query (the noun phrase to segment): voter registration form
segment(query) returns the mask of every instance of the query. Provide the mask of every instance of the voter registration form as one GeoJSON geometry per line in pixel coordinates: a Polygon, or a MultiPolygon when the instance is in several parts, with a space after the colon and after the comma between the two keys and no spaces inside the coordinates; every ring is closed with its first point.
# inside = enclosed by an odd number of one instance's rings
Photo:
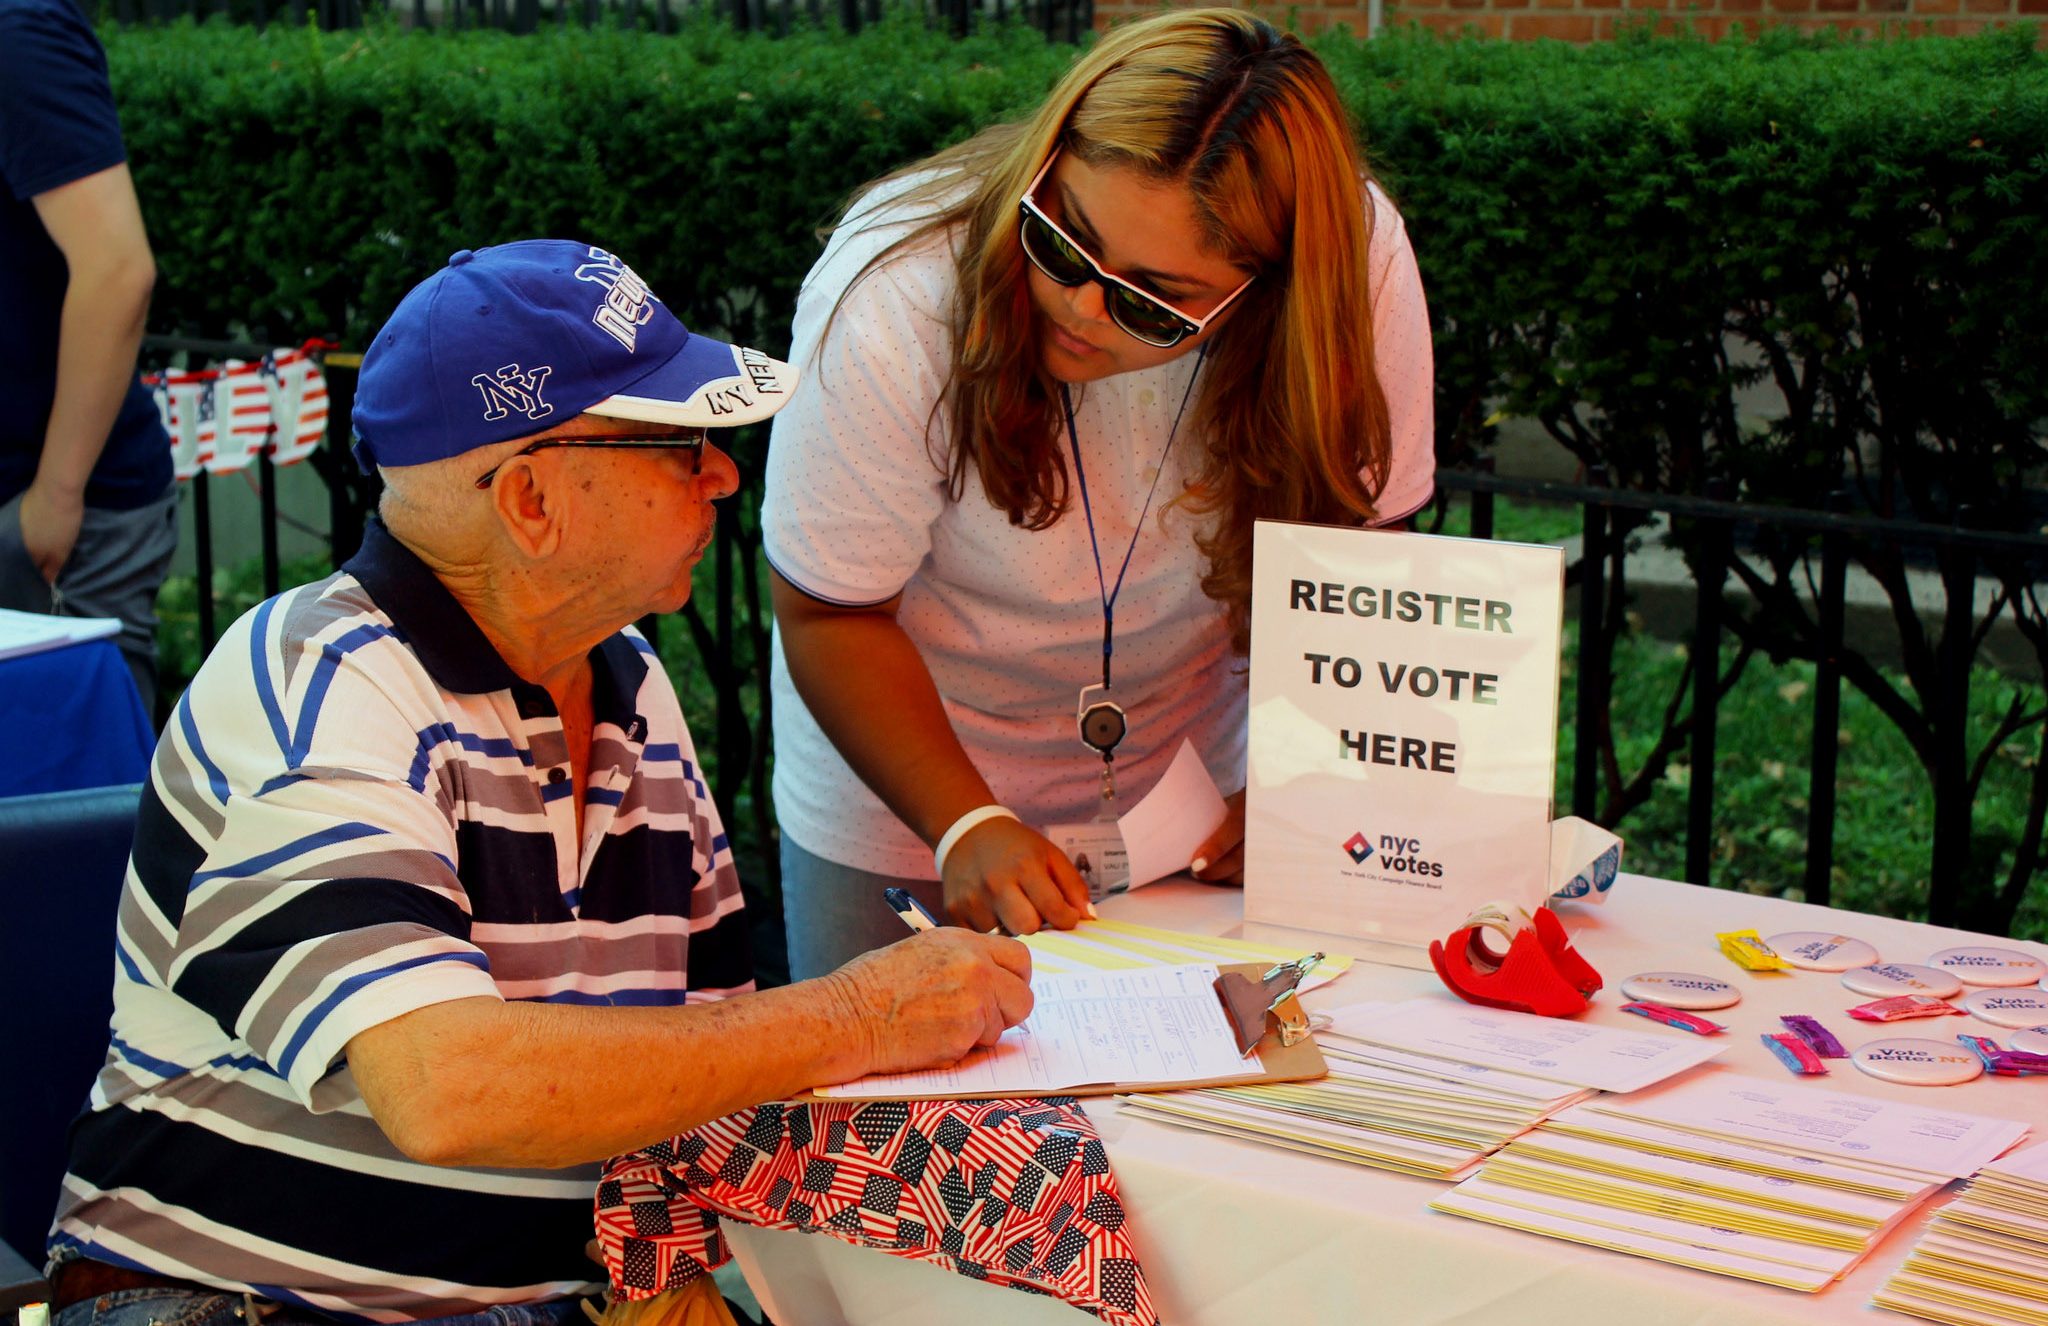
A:
{"type": "Polygon", "coordinates": [[[887,1099],[1048,1094],[1112,1082],[1126,1087],[1169,1087],[1242,1075],[1257,1062],[1240,1055],[1214,986],[1219,971],[1213,963],[1114,970],[1033,974],[1035,1005],[1029,1019],[1006,1032],[995,1046],[977,1049],[951,1068],[874,1075],[849,1084],[817,1088],[817,1096],[842,1099],[887,1099]]]}

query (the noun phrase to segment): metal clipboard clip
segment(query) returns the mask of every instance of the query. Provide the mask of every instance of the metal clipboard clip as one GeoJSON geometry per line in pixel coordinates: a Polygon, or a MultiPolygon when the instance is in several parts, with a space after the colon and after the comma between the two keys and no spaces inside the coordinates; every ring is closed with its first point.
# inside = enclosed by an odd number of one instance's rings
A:
{"type": "Polygon", "coordinates": [[[1216,979],[1215,988],[1234,1032],[1241,1055],[1249,1056],[1270,1028],[1277,1033],[1282,1046],[1293,1046],[1310,1035],[1310,1019],[1298,1001],[1297,986],[1326,956],[1320,950],[1295,960],[1274,965],[1257,982],[1238,972],[1225,972],[1216,979]]]}

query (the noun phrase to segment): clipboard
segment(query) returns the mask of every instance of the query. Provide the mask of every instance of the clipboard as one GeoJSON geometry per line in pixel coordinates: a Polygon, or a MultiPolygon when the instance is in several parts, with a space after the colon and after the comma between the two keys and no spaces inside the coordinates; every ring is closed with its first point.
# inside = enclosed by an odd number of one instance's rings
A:
{"type": "Polygon", "coordinates": [[[871,1100],[1004,1099],[1032,1096],[1103,1096],[1301,1081],[1325,1077],[1330,1070],[1303,1020],[1298,1037],[1284,1037],[1282,1024],[1269,1015],[1274,1004],[1292,1004],[1294,987],[1314,962],[1307,958],[1270,967],[1260,963],[1218,964],[1217,996],[1227,1021],[1237,1035],[1240,1048],[1250,1040],[1257,1054],[1246,1053],[1245,1071],[1196,1080],[1101,1082],[982,1092],[906,1092],[898,1090],[871,1096],[806,1092],[796,1099],[842,1103],[871,1100]],[[1258,995],[1246,996],[1246,985],[1258,995]],[[1235,975],[1243,984],[1227,980],[1235,975]],[[1234,987],[1239,998],[1229,997],[1234,987]]]}

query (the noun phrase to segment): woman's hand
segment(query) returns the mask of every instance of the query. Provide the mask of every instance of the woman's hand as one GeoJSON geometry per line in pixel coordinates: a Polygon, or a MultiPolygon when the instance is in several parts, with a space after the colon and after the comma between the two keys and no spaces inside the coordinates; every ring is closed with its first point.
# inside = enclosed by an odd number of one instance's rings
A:
{"type": "Polygon", "coordinates": [[[1243,883],[1244,852],[1243,845],[1245,822],[1245,792],[1241,790],[1226,798],[1226,817],[1223,823],[1197,850],[1189,871],[1197,879],[1210,883],[1241,887],[1243,883]]]}
{"type": "Polygon", "coordinates": [[[1071,929],[1092,912],[1087,885],[1066,855],[1036,831],[1008,817],[985,821],[962,836],[947,855],[942,883],[944,900],[950,921],[975,931],[986,931],[998,926],[1014,936],[1032,933],[1044,928],[1071,929]]]}

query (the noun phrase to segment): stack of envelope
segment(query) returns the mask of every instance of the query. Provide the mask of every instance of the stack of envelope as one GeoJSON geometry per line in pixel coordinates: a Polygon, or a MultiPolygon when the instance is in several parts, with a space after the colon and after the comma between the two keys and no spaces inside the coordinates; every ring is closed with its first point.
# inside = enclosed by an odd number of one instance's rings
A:
{"type": "Polygon", "coordinates": [[[1587,1112],[1568,1111],[1490,1160],[1476,1175],[1431,1204],[1437,1210],[1564,1239],[1808,1292],[1818,1291],[1847,1271],[1893,1226],[1942,1183],[1874,1172],[1729,1142],[1711,1141],[1652,1125],[1636,1126],[1587,1112]]]}
{"type": "Polygon", "coordinates": [[[1987,1165],[1957,1199],[1936,1213],[1907,1259],[1873,1298],[1874,1305],[1933,1321],[1969,1326],[1985,1323],[2048,1326],[2048,1145],[2038,1145],[1987,1165]]]}
{"type": "Polygon", "coordinates": [[[1119,1097],[1121,1108],[1148,1118],[1368,1166],[1439,1179],[1454,1179],[1471,1171],[1481,1160],[1559,1109],[1593,1095],[1590,1091],[1505,1071],[1324,1036],[1319,1038],[1331,1073],[1315,1081],[1119,1097]]]}
{"type": "Polygon", "coordinates": [[[1604,1096],[1568,1109],[1492,1157],[1478,1172],[1431,1204],[1432,1209],[1552,1237],[1806,1292],[1817,1292],[1846,1273],[1896,1225],[1952,1178],[1968,1174],[2025,1135],[2024,1124],[1826,1092],[1791,1092],[1779,1084],[1714,1072],[1642,1097],[1604,1096]],[[1929,1116],[1939,1113],[1942,1132],[1932,1131],[1929,1116]]]}

